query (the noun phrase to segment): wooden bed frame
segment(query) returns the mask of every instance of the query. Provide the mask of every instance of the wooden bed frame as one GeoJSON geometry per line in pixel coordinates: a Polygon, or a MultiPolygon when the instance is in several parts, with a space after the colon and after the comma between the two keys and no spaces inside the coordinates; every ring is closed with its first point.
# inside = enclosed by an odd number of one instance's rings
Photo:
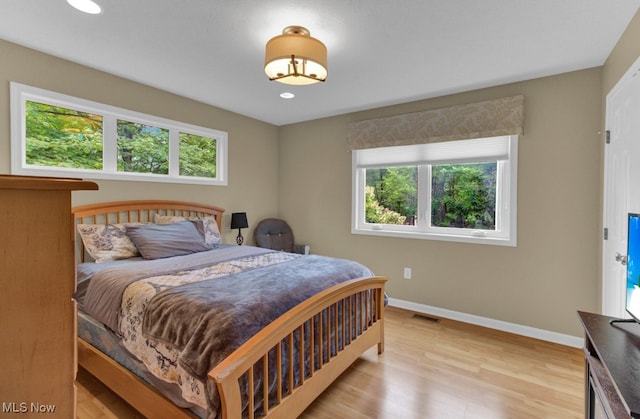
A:
{"type": "MultiPolygon", "coordinates": [[[[263,403],[261,416],[276,417],[296,417],[366,350],[376,345],[379,355],[384,349],[384,285],[387,279],[380,276],[350,280],[332,287],[312,297],[285,313],[250,339],[209,372],[208,377],[215,382],[222,402],[222,417],[226,419],[242,418],[242,406],[239,379],[248,375],[249,388],[253,389],[253,377],[255,368],[266,372],[270,356],[275,357],[277,394],[275,403],[263,403]],[[310,356],[319,360],[311,371],[301,374],[295,372],[296,364],[305,366],[303,362],[284,361],[281,348],[286,347],[291,354],[294,346],[294,334],[301,336],[304,329],[309,330],[310,356]],[[288,363],[288,377],[282,377],[283,361],[288,363]],[[283,395],[283,379],[290,390],[283,395]],[[295,383],[294,375],[303,378],[295,383]],[[323,315],[331,321],[321,321],[323,315]],[[347,314],[338,316],[338,312],[347,314]]],[[[89,372],[147,417],[194,418],[193,413],[174,404],[145,382],[82,339],[78,338],[78,364],[89,372]]],[[[93,223],[153,222],[153,214],[185,216],[214,216],[221,232],[222,208],[186,202],[161,200],[145,201],[136,200],[87,205],[73,208],[74,224],[93,223]]],[[[249,396],[249,417],[254,418],[254,396],[267,401],[267,392],[264,388],[261,394],[249,396]]],[[[79,260],[84,260],[85,252],[77,238],[79,260]]],[[[302,351],[298,351],[302,361],[302,351]]]]}

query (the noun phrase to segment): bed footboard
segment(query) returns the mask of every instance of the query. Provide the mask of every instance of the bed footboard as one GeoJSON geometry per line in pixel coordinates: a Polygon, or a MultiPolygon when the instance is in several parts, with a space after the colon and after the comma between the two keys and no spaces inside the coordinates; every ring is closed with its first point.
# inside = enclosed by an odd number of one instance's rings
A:
{"type": "Polygon", "coordinates": [[[174,404],[168,399],[133,373],[125,368],[93,346],[78,337],[77,342],[77,354],[78,364],[99,380],[146,417],[152,418],[167,417],[174,419],[199,419],[195,414],[174,404]]]}
{"type": "Polygon", "coordinates": [[[222,403],[222,418],[241,418],[245,406],[249,418],[266,416],[273,417],[296,417],[366,350],[377,344],[379,354],[384,351],[384,327],[383,318],[385,277],[372,277],[351,280],[337,285],[322,292],[290,310],[250,339],[209,372],[209,378],[215,381],[222,403]],[[269,377],[269,369],[275,366],[275,371],[271,375],[276,382],[270,382],[269,378],[263,379],[261,384],[254,383],[254,376],[269,377]],[[249,391],[243,401],[241,386],[249,391]],[[283,357],[283,352],[296,355],[283,357]],[[256,413],[256,399],[259,405],[256,413]]]}

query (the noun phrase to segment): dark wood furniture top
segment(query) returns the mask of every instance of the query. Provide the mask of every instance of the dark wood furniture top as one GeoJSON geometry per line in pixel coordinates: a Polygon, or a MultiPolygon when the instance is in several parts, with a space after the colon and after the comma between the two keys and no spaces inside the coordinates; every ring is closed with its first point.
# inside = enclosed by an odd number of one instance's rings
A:
{"type": "Polygon", "coordinates": [[[601,392],[605,409],[609,416],[617,418],[624,417],[640,417],[640,324],[634,323],[610,323],[614,318],[593,313],[577,312],[586,332],[585,355],[590,375],[601,392]]]}
{"type": "Polygon", "coordinates": [[[31,176],[0,175],[0,186],[2,189],[31,190],[60,190],[64,191],[87,190],[97,190],[98,186],[93,182],[85,181],[81,179],[65,178],[39,177],[31,176]]]}

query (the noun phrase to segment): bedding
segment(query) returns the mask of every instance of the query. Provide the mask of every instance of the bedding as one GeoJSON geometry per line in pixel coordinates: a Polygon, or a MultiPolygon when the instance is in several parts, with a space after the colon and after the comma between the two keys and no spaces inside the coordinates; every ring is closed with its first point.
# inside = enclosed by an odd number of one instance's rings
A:
{"type": "Polygon", "coordinates": [[[157,224],[168,224],[188,220],[194,221],[195,220],[201,220],[204,228],[205,242],[212,248],[220,244],[221,244],[221,237],[216,219],[214,217],[184,216],[176,216],[164,215],[156,213],[154,216],[154,222],[157,224]]]}
{"type": "Polygon", "coordinates": [[[78,224],[77,228],[83,243],[86,250],[96,263],[100,263],[113,260],[128,259],[139,255],[138,250],[134,244],[128,236],[126,231],[127,225],[137,225],[135,224],[78,224]]]}
{"type": "Polygon", "coordinates": [[[183,255],[154,259],[133,258],[129,260],[80,264],[78,271],[79,283],[77,297],[82,310],[111,330],[122,339],[122,344],[157,379],[178,388],[184,405],[196,406],[210,417],[217,417],[221,405],[215,387],[206,374],[220,361],[280,315],[318,292],[349,279],[372,276],[370,270],[356,262],[314,255],[306,256],[247,246],[219,245],[216,249],[183,255]]]}
{"type": "Polygon", "coordinates": [[[151,374],[144,364],[129,352],[122,344],[120,337],[101,323],[91,317],[82,311],[78,311],[78,337],[93,346],[125,368],[133,373],[139,378],[149,385],[161,391],[161,393],[173,403],[183,408],[188,409],[197,416],[201,418],[205,418],[206,414],[205,410],[194,404],[186,402],[178,385],[167,382],[151,374]]]}
{"type": "Polygon", "coordinates": [[[194,253],[210,250],[212,248],[205,243],[204,230],[203,224],[201,220],[187,220],[164,225],[158,224],[144,224],[140,225],[126,226],[126,234],[132,241],[143,258],[148,259],[157,259],[194,253]]]}

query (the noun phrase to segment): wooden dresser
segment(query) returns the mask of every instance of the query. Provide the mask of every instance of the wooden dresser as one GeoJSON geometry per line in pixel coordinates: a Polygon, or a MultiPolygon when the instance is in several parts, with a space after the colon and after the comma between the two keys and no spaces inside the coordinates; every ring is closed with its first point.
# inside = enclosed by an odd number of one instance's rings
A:
{"type": "Polygon", "coordinates": [[[72,179],[61,179],[0,175],[0,409],[0,417],[48,417],[75,418],[75,387],[76,361],[75,357],[76,309],[72,296],[75,290],[75,267],[71,207],[71,191],[99,189],[95,183],[72,179]]]}
{"type": "Polygon", "coordinates": [[[609,323],[614,318],[592,313],[578,312],[581,321],[585,330],[585,340],[586,378],[585,417],[589,419],[599,419],[640,418],[640,323],[609,323]]]}

